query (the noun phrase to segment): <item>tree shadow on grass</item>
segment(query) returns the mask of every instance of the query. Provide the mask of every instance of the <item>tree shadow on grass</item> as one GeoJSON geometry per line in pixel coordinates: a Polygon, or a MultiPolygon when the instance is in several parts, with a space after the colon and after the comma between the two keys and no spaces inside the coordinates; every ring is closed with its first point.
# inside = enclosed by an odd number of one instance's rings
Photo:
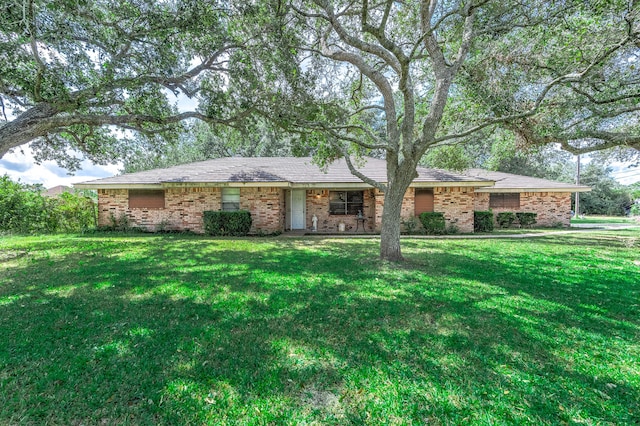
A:
{"type": "Polygon", "coordinates": [[[608,367],[618,349],[637,350],[638,327],[637,314],[621,315],[624,292],[616,292],[592,311],[599,289],[619,285],[636,292],[638,284],[613,274],[597,279],[584,272],[579,295],[558,286],[559,277],[544,269],[531,271],[525,258],[487,260],[431,249],[427,260],[415,255],[405,267],[379,265],[375,259],[377,247],[371,242],[223,241],[200,239],[97,240],[61,255],[41,245],[48,255],[33,251],[0,275],[5,282],[0,297],[3,320],[0,355],[2,369],[0,415],[1,423],[192,423],[233,424],[322,422],[327,423],[553,423],[595,419],[606,422],[631,422],[638,417],[639,384],[630,380],[633,362],[626,373],[608,367]],[[570,348],[582,331],[591,336],[584,355],[570,348]]]}

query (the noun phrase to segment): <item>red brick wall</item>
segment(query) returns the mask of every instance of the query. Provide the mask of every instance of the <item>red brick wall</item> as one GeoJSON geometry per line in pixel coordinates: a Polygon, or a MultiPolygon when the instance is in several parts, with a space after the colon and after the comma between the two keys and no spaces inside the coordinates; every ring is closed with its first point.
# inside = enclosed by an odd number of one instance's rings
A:
{"type": "MultiPolygon", "coordinates": [[[[99,225],[111,225],[111,217],[120,218],[123,213],[128,217],[131,225],[144,228],[150,231],[156,231],[162,226],[168,230],[188,230],[199,233],[203,233],[203,211],[210,210],[221,210],[221,188],[168,188],[165,192],[165,209],[128,209],[128,191],[121,189],[103,189],[98,191],[98,201],[99,225]]],[[[246,209],[252,212],[253,225],[251,232],[263,231],[268,232],[279,231],[283,229],[284,217],[284,200],[283,191],[278,188],[241,188],[241,209],[246,209]]]]}
{"type": "MultiPolygon", "coordinates": [[[[314,213],[318,219],[318,232],[337,232],[339,223],[345,223],[345,232],[354,231],[357,226],[356,215],[329,215],[329,189],[315,189],[306,191],[306,221],[308,229],[312,229],[312,218],[314,213]]],[[[367,219],[365,222],[366,232],[374,232],[375,204],[372,189],[364,189],[363,204],[363,216],[367,219]]],[[[359,231],[362,231],[362,224],[359,224],[359,231]]]]}
{"type": "Polygon", "coordinates": [[[452,226],[457,227],[460,232],[467,233],[473,232],[474,200],[474,189],[471,187],[436,187],[434,190],[434,211],[444,213],[445,220],[447,227],[452,226]]]}
{"type": "MultiPolygon", "coordinates": [[[[473,209],[474,205],[473,192],[473,188],[455,187],[453,188],[441,187],[434,188],[434,211],[444,213],[447,226],[453,225],[457,226],[460,232],[473,232],[473,209]]],[[[415,216],[415,188],[410,187],[405,194],[401,210],[401,216],[404,220],[415,216]]],[[[382,220],[382,213],[384,202],[384,194],[376,189],[375,227],[379,232],[382,220]]]]}
{"type": "MultiPolygon", "coordinates": [[[[520,209],[506,208],[492,208],[494,214],[507,211],[516,212],[533,212],[537,213],[537,225],[544,226],[553,226],[560,224],[567,227],[570,225],[571,213],[571,193],[541,192],[526,192],[520,194],[520,209]]],[[[475,201],[475,210],[488,210],[490,193],[477,193],[475,201]]]]}
{"type": "Polygon", "coordinates": [[[257,188],[241,188],[240,193],[240,208],[251,212],[253,222],[251,232],[257,232],[261,231],[266,233],[284,230],[284,210],[283,206],[284,198],[284,192],[281,188],[273,187],[259,187],[257,188]]]}
{"type": "MultiPolygon", "coordinates": [[[[190,230],[194,232],[203,232],[202,212],[206,210],[219,210],[221,205],[221,188],[168,188],[165,193],[165,209],[128,209],[128,191],[119,189],[99,190],[99,225],[109,225],[111,216],[118,218],[123,214],[127,216],[132,226],[138,226],[152,231],[157,230],[160,224],[167,230],[190,230]]],[[[434,211],[444,213],[448,226],[455,225],[462,232],[473,232],[473,210],[487,210],[489,206],[489,193],[474,193],[473,188],[457,187],[435,187],[434,192],[434,211]]],[[[260,188],[241,188],[241,208],[251,211],[253,220],[252,232],[271,232],[284,230],[285,220],[285,201],[284,192],[281,188],[264,187],[260,188]]],[[[549,226],[561,223],[568,227],[570,220],[571,193],[522,193],[520,211],[538,212],[538,225],[549,226]]],[[[311,227],[314,213],[318,218],[318,232],[336,232],[340,222],[345,223],[347,232],[356,229],[356,216],[329,216],[329,189],[315,189],[306,191],[306,224],[311,227]]],[[[364,205],[363,212],[367,231],[380,230],[384,197],[379,190],[367,189],[364,193],[364,205]]],[[[404,198],[401,213],[403,219],[414,216],[414,188],[409,188],[404,198]]],[[[493,209],[495,213],[502,211],[515,211],[512,209],[493,209]]]]}

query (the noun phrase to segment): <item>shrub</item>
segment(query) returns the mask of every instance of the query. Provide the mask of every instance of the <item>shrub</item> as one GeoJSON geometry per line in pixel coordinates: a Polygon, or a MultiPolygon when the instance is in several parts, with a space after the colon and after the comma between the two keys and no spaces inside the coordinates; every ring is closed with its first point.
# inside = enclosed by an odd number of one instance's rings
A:
{"type": "Polygon", "coordinates": [[[418,225],[419,227],[419,222],[417,218],[412,216],[401,222],[404,226],[405,228],[405,232],[409,235],[413,235],[417,233],[418,225]]]}
{"type": "Polygon", "coordinates": [[[516,218],[516,214],[513,212],[501,212],[496,215],[496,221],[500,228],[508,228],[515,222],[516,218]]]}
{"type": "Polygon", "coordinates": [[[448,226],[446,230],[446,234],[458,234],[460,231],[456,224],[452,224],[448,226]]]}
{"type": "Polygon", "coordinates": [[[42,186],[24,184],[12,181],[7,175],[0,177],[0,232],[33,233],[38,233],[42,232],[51,233],[59,231],[70,232],[84,231],[95,226],[97,213],[96,204],[93,199],[82,194],[64,193],[57,197],[46,197],[42,195],[42,186]]]}
{"type": "Polygon", "coordinates": [[[446,230],[445,221],[443,213],[437,212],[422,212],[419,216],[421,222],[425,230],[426,234],[435,235],[444,234],[446,230]]]}
{"type": "Polygon", "coordinates": [[[493,213],[490,209],[489,211],[474,211],[474,232],[492,232],[494,228],[494,217],[493,213]]]}
{"type": "Polygon", "coordinates": [[[242,210],[238,211],[205,211],[203,216],[204,224],[204,229],[207,234],[214,236],[245,236],[248,234],[252,224],[252,219],[249,211],[242,210]]]}
{"type": "Polygon", "coordinates": [[[526,226],[530,226],[536,223],[537,223],[537,213],[527,212],[518,212],[520,213],[516,213],[516,215],[521,226],[526,227],[526,226]]]}
{"type": "Polygon", "coordinates": [[[131,223],[129,217],[123,211],[117,218],[114,213],[110,213],[110,218],[109,216],[110,224],[110,229],[113,231],[120,231],[127,232],[131,230],[131,223]]]}
{"type": "Polygon", "coordinates": [[[97,222],[97,206],[95,201],[89,196],[78,193],[63,192],[59,197],[53,199],[56,203],[56,210],[58,222],[58,228],[66,232],[84,232],[91,228],[95,227],[97,222]]]}

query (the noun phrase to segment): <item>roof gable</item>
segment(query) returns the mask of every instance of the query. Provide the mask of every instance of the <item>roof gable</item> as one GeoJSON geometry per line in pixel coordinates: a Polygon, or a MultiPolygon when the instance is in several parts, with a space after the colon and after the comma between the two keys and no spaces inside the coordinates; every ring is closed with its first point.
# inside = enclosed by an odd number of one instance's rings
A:
{"type": "Polygon", "coordinates": [[[491,187],[477,189],[477,192],[490,192],[494,193],[499,192],[586,192],[591,190],[589,186],[577,185],[538,178],[501,172],[482,170],[484,169],[468,169],[463,173],[469,176],[474,176],[494,181],[495,185],[491,187]]]}

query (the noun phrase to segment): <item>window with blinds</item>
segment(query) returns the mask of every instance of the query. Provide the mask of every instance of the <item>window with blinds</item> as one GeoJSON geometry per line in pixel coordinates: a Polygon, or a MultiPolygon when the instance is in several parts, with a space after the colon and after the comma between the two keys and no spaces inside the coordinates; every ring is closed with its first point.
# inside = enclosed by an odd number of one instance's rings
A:
{"type": "Polygon", "coordinates": [[[520,209],[520,193],[491,193],[489,207],[492,208],[503,208],[520,209]]]}
{"type": "Polygon", "coordinates": [[[160,209],[165,208],[165,190],[134,189],[130,189],[128,192],[128,205],[130,209],[160,209]]]}
{"type": "Polygon", "coordinates": [[[222,211],[238,211],[240,208],[240,188],[222,188],[222,211]]]}
{"type": "Polygon", "coordinates": [[[434,212],[434,194],[433,189],[415,189],[414,208],[414,212],[415,216],[419,216],[423,212],[434,212]]]}

